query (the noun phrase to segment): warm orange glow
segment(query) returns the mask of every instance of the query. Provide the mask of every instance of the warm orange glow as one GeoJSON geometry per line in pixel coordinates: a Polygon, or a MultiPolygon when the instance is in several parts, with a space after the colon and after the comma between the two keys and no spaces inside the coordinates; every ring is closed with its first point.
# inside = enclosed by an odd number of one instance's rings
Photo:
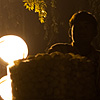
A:
{"type": "Polygon", "coordinates": [[[20,59],[26,58],[28,54],[28,48],[25,42],[24,41],[24,40],[17,36],[13,35],[7,35],[0,38],[0,57],[6,62],[10,64],[11,63],[13,63],[13,61],[20,59]]]}
{"type": "Polygon", "coordinates": [[[12,100],[12,96],[11,87],[11,82],[8,76],[3,77],[0,81],[0,93],[1,97],[5,100],[12,100]]]}
{"type": "Polygon", "coordinates": [[[5,100],[12,100],[12,92],[11,83],[10,76],[9,67],[12,67],[14,65],[14,61],[20,59],[26,58],[28,54],[28,48],[24,40],[17,36],[13,35],[6,35],[8,36],[4,36],[0,38],[0,56],[4,61],[8,63],[7,70],[7,76],[5,76],[1,79],[0,80],[0,93],[1,97],[5,100]]]}

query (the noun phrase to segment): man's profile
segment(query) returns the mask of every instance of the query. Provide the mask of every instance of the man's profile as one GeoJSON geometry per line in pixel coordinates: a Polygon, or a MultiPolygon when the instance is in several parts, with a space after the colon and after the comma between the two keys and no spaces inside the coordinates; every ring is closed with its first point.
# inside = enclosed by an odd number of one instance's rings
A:
{"type": "Polygon", "coordinates": [[[65,43],[58,43],[53,45],[49,48],[48,53],[55,52],[53,51],[58,51],[63,53],[67,53],[72,52],[70,53],[78,54],[82,56],[85,56],[90,59],[97,60],[98,58],[98,52],[99,54],[98,50],[95,49],[91,44],[92,40],[95,38],[98,33],[97,28],[97,24],[98,26],[96,19],[90,12],[80,11],[76,13],[72,15],[72,16],[69,21],[69,27],[70,25],[69,31],[70,29],[69,34],[70,36],[72,41],[71,44],[65,43]]]}
{"type": "Polygon", "coordinates": [[[70,26],[69,30],[69,34],[71,38],[72,41],[71,44],[65,43],[57,43],[51,46],[48,50],[48,52],[49,54],[56,51],[64,53],[64,54],[69,53],[80,54],[78,55],[84,56],[91,60],[93,63],[95,67],[95,73],[94,73],[96,78],[95,82],[96,80],[97,98],[99,98],[100,96],[99,97],[100,93],[100,78],[99,80],[100,76],[100,51],[95,49],[92,45],[91,42],[92,44],[93,39],[97,36],[98,32],[97,30],[98,24],[96,18],[89,12],[84,11],[80,11],[76,13],[72,15],[72,16],[69,21],[69,26],[70,26]]]}

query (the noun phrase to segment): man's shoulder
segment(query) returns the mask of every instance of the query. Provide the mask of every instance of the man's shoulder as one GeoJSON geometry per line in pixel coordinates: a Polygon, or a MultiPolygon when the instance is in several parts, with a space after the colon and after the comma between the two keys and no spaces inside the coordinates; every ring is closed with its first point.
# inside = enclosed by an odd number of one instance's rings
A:
{"type": "Polygon", "coordinates": [[[48,53],[51,53],[56,51],[64,53],[68,53],[72,48],[72,45],[67,43],[55,43],[57,44],[53,44],[48,50],[48,53]]]}
{"type": "Polygon", "coordinates": [[[52,49],[52,48],[65,47],[72,47],[72,45],[67,43],[57,43],[53,44],[50,48],[52,49]]]}

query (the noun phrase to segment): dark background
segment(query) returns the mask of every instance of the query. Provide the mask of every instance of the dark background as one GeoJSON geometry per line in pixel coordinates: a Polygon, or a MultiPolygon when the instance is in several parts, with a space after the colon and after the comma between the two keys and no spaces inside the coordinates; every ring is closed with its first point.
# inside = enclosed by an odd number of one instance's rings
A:
{"type": "MultiPolygon", "coordinates": [[[[72,15],[73,14],[78,11],[80,10],[84,10],[89,11],[95,15],[97,19],[98,23],[98,33],[99,33],[95,40],[93,41],[93,45],[98,49],[100,49],[100,0],[45,0],[47,5],[47,9],[46,9],[48,14],[47,15],[46,22],[43,24],[40,23],[39,19],[38,14],[33,11],[31,11],[31,12],[25,9],[24,4],[22,1],[23,0],[0,0],[0,37],[1,37],[8,34],[17,35],[23,38],[26,42],[29,48],[29,55],[34,55],[40,52],[44,52],[53,44],[59,42],[66,42],[70,43],[70,39],[68,36],[68,30],[69,26],[68,25],[68,21],[72,15]],[[54,2],[55,2],[55,8],[51,7],[51,1],[54,2]]],[[[5,75],[6,75],[6,66],[0,63],[0,78],[5,75]]]]}
{"type": "MultiPolygon", "coordinates": [[[[39,19],[38,14],[33,11],[31,11],[31,12],[25,9],[24,4],[22,1],[23,0],[0,0],[0,37],[11,34],[20,36],[21,37],[25,40],[29,48],[29,55],[34,55],[40,52],[44,52],[53,44],[59,42],[66,42],[70,43],[70,39],[68,36],[68,30],[69,26],[68,25],[68,21],[72,15],[74,13],[80,10],[84,10],[89,11],[95,15],[97,19],[98,23],[98,33],[99,33],[95,40],[93,41],[93,45],[98,49],[100,49],[100,0],[49,0],[45,0],[47,4],[47,10],[48,16],[47,14],[46,22],[43,24],[40,23],[39,19]],[[55,8],[51,7],[51,1],[53,2],[54,1],[55,3],[55,8]]],[[[6,66],[0,63],[0,78],[5,75],[6,75],[6,66]]]]}
{"type": "MultiPolygon", "coordinates": [[[[0,37],[1,37],[8,34],[14,34],[19,36],[23,38],[26,42],[29,48],[29,53],[30,55],[34,55],[40,52],[45,52],[46,48],[47,49],[53,44],[57,42],[70,42],[70,40],[68,36],[68,21],[72,14],[80,10],[84,10],[92,12],[97,18],[99,23],[100,17],[100,1],[98,0],[45,0],[47,4],[47,13],[48,13],[46,21],[44,24],[41,24],[39,20],[38,14],[33,11],[29,11],[25,9],[24,4],[22,1],[23,0],[1,0],[0,3],[0,37]],[[53,8],[51,6],[51,1],[55,1],[55,6],[57,7],[53,8]]],[[[97,38],[94,42],[94,46],[98,49],[100,49],[99,38],[97,38]]]]}

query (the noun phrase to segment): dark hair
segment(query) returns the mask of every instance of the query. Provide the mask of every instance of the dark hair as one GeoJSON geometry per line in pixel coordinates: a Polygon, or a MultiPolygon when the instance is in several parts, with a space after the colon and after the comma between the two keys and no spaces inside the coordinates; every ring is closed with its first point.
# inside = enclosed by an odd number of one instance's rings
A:
{"type": "Polygon", "coordinates": [[[89,12],[84,11],[80,11],[76,13],[72,15],[72,16],[69,21],[69,26],[72,27],[72,25],[73,25],[79,21],[87,21],[94,24],[96,28],[97,26],[97,21],[94,15],[93,15],[89,12]]]}

